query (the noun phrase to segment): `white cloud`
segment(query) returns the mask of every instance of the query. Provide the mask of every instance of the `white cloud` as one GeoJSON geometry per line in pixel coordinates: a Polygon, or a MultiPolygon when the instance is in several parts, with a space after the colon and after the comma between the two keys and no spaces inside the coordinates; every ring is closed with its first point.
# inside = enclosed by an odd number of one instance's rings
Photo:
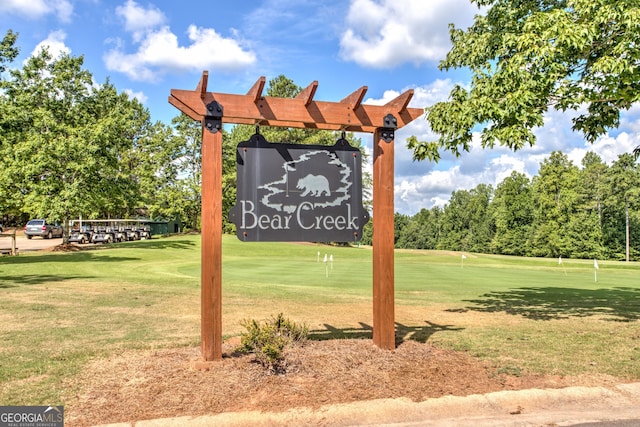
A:
{"type": "MultiPolygon", "coordinates": [[[[470,152],[465,152],[458,158],[449,153],[444,152],[438,164],[425,161],[413,162],[411,150],[406,148],[406,139],[413,134],[420,140],[435,140],[436,136],[431,130],[426,120],[419,118],[396,132],[395,147],[395,210],[400,213],[413,215],[423,208],[442,206],[448,202],[453,191],[474,189],[478,184],[491,184],[494,188],[514,171],[521,172],[531,178],[538,173],[540,163],[554,151],[563,151],[579,168],[586,151],[594,151],[609,165],[621,154],[627,153],[640,144],[640,103],[622,114],[620,128],[599,139],[593,144],[586,143],[582,134],[572,131],[572,118],[580,112],[563,113],[553,110],[544,115],[544,127],[534,130],[537,140],[535,145],[515,152],[505,147],[497,146],[493,149],[482,149],[479,134],[474,132],[470,152]]],[[[438,80],[426,86],[414,88],[414,96],[409,104],[413,107],[424,107],[446,99],[454,83],[449,80],[438,80]]],[[[398,91],[385,91],[382,99],[367,99],[364,104],[382,105],[399,95],[398,91]]],[[[369,144],[370,135],[362,138],[369,144]]]]}
{"type": "Polygon", "coordinates": [[[145,81],[157,81],[159,76],[168,72],[200,71],[208,69],[219,71],[236,71],[252,64],[256,61],[256,56],[252,51],[244,49],[240,40],[224,37],[211,28],[202,28],[191,24],[186,32],[190,45],[181,46],[178,37],[164,24],[165,18],[161,11],[152,7],[144,9],[132,0],[128,0],[126,4],[118,8],[117,12],[124,20],[125,29],[132,34],[133,41],[137,46],[137,51],[133,53],[125,53],[123,40],[116,40],[114,48],[107,52],[103,57],[107,69],[123,73],[134,80],[145,81]]]}
{"type": "MultiPolygon", "coordinates": [[[[581,167],[581,162],[587,151],[594,151],[609,165],[618,159],[619,154],[631,152],[634,147],[640,145],[640,133],[622,132],[615,136],[609,135],[600,138],[593,144],[586,143],[579,135],[563,140],[559,137],[550,144],[545,144],[544,139],[541,144],[514,152],[506,148],[482,149],[478,141],[478,134],[474,134],[474,141],[470,152],[462,154],[460,158],[448,157],[439,164],[433,165],[426,162],[402,163],[403,151],[407,150],[396,145],[396,152],[401,154],[396,156],[395,203],[395,210],[401,213],[413,215],[423,208],[429,209],[434,206],[441,206],[447,203],[453,191],[474,189],[479,183],[491,184],[494,188],[514,171],[523,173],[530,178],[537,174],[541,162],[550,156],[552,150],[563,151],[576,166],[581,167]]],[[[557,131],[559,123],[567,120],[552,113],[546,117],[549,128],[557,131]]],[[[627,122],[630,129],[639,126],[640,120],[627,122]]],[[[543,135],[547,128],[536,131],[543,135]]],[[[402,144],[398,139],[395,144],[402,144]]]]}
{"type": "Polygon", "coordinates": [[[636,102],[629,110],[621,114],[620,130],[625,131],[636,133],[640,133],[640,102],[636,102]]]}
{"type": "Polygon", "coordinates": [[[146,31],[155,28],[164,24],[166,20],[164,13],[158,9],[151,6],[147,9],[140,6],[133,0],[129,0],[123,5],[116,7],[116,14],[124,19],[125,23],[124,25],[126,31],[132,33],[132,36],[135,41],[140,41],[146,31]]]}
{"type": "Polygon", "coordinates": [[[621,122],[619,128],[612,130],[598,139],[592,144],[586,141],[583,134],[572,130],[573,123],[572,118],[587,111],[584,109],[574,112],[573,111],[563,112],[553,110],[545,114],[544,127],[535,130],[537,141],[535,146],[527,150],[528,153],[537,153],[536,159],[540,162],[549,155],[552,150],[563,151],[576,166],[581,166],[581,162],[587,152],[594,152],[600,156],[605,163],[610,164],[618,159],[619,154],[631,152],[635,146],[640,145],[640,104],[634,104],[630,110],[621,112],[621,122]]]}
{"type": "Polygon", "coordinates": [[[64,54],[70,54],[71,52],[70,48],[66,46],[64,42],[66,38],[66,34],[63,30],[58,30],[50,33],[46,39],[37,44],[32,52],[32,56],[38,54],[42,49],[46,47],[53,58],[57,58],[64,54]]]}
{"type": "Polygon", "coordinates": [[[26,17],[30,19],[37,19],[52,14],[56,16],[60,21],[69,22],[73,12],[73,6],[70,1],[66,0],[46,1],[48,0],[3,0],[0,3],[0,13],[4,12],[26,17]]]}
{"type": "Polygon", "coordinates": [[[129,96],[129,98],[133,99],[137,99],[140,103],[144,104],[147,102],[148,98],[144,93],[140,91],[136,92],[131,89],[125,89],[123,92],[129,96]]]}
{"type": "Polygon", "coordinates": [[[443,59],[450,48],[448,24],[454,23],[458,26],[468,27],[472,22],[474,14],[478,13],[478,9],[467,0],[406,0],[402,1],[386,0],[352,0],[346,20],[346,29],[342,35],[340,43],[342,58],[353,61],[361,65],[376,68],[390,68],[405,62],[419,64],[430,61],[434,62],[443,59]]]}
{"type": "MultiPolygon", "coordinates": [[[[420,140],[428,140],[436,137],[430,128],[423,115],[406,126],[398,130],[395,135],[395,159],[396,177],[426,173],[434,169],[434,165],[426,161],[417,162],[413,160],[413,152],[406,147],[406,140],[411,136],[415,136],[420,140]]],[[[421,108],[446,99],[454,84],[449,80],[436,80],[428,85],[413,88],[414,94],[410,102],[409,106],[415,108],[421,108]]],[[[412,88],[405,88],[400,91],[389,90],[385,91],[382,98],[378,99],[367,99],[364,104],[383,105],[400,95],[404,91],[412,88]]],[[[442,157],[448,160],[451,156],[445,153],[442,157]]]]}
{"type": "Polygon", "coordinates": [[[412,215],[424,208],[430,209],[434,206],[442,206],[447,203],[453,191],[475,187],[478,183],[474,183],[474,176],[461,174],[459,164],[444,170],[436,170],[424,175],[409,176],[396,181],[394,188],[395,194],[395,211],[406,214],[412,215]]]}
{"type": "MultiPolygon", "coordinates": [[[[576,163],[579,165],[582,158],[587,151],[592,151],[599,155],[606,163],[610,165],[617,160],[620,154],[629,153],[636,147],[640,145],[640,134],[636,133],[631,133],[623,132],[615,136],[607,135],[598,139],[594,144],[585,143],[584,148],[578,149],[581,154],[580,159],[576,163]]],[[[635,122],[635,127],[640,126],[640,120],[635,122]]]]}

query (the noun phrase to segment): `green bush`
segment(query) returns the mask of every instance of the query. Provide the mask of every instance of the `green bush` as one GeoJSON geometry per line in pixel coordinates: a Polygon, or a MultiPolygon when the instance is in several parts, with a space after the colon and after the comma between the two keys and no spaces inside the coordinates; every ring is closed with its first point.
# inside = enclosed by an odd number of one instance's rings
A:
{"type": "Polygon", "coordinates": [[[278,373],[284,373],[286,369],[286,363],[284,355],[284,350],[286,346],[300,345],[306,340],[309,332],[307,324],[298,324],[285,317],[280,312],[277,316],[263,322],[259,322],[255,320],[244,320],[241,324],[247,331],[241,335],[241,344],[237,351],[244,353],[253,353],[257,361],[271,372],[278,373]]]}

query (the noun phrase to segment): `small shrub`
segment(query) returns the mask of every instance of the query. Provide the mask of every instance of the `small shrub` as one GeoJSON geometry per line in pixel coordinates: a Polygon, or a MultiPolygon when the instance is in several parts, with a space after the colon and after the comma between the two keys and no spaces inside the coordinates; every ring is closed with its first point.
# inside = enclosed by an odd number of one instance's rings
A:
{"type": "Polygon", "coordinates": [[[261,323],[255,320],[244,320],[241,324],[247,331],[241,335],[241,344],[237,351],[244,353],[253,353],[258,362],[270,371],[276,373],[284,373],[286,369],[284,350],[286,346],[300,345],[306,340],[309,332],[307,324],[298,324],[285,317],[280,313],[279,315],[261,323]]]}

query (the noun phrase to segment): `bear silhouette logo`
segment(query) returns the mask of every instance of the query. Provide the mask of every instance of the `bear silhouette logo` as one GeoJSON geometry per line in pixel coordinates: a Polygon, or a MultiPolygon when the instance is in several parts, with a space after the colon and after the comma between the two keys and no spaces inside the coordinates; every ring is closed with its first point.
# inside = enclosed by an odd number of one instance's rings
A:
{"type": "Polygon", "coordinates": [[[331,196],[331,192],[329,186],[329,182],[325,176],[319,175],[308,174],[303,178],[299,179],[296,187],[300,190],[304,190],[300,196],[301,197],[305,197],[310,194],[315,197],[319,197],[323,195],[327,196],[331,196]]]}

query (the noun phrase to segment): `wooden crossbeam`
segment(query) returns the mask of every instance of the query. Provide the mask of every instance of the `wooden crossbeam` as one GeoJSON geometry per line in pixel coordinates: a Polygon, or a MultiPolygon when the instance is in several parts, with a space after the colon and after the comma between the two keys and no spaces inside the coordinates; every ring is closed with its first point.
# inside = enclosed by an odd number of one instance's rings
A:
{"type": "Polygon", "coordinates": [[[208,79],[208,71],[204,71],[200,81],[199,82],[195,92],[200,92],[200,98],[203,100],[205,96],[207,91],[208,79]]]}
{"type": "Polygon", "coordinates": [[[247,96],[251,98],[254,102],[258,102],[262,96],[262,92],[263,92],[266,81],[265,77],[260,77],[257,81],[252,87],[247,94],[247,96]]]}
{"type": "Polygon", "coordinates": [[[318,86],[318,82],[314,81],[307,87],[299,93],[296,97],[296,99],[300,99],[304,100],[305,107],[306,106],[308,106],[312,101],[318,86]]]}
{"type": "Polygon", "coordinates": [[[345,98],[340,102],[343,104],[348,104],[350,109],[355,110],[361,106],[361,103],[368,89],[367,86],[363,86],[345,98]]]}
{"type": "Polygon", "coordinates": [[[314,97],[318,82],[314,82],[306,88],[295,98],[285,98],[262,96],[265,78],[261,77],[245,95],[208,92],[202,93],[202,80],[206,81],[204,76],[196,91],[172,89],[168,102],[195,120],[201,120],[206,114],[206,105],[215,100],[224,107],[223,121],[227,123],[246,124],[260,124],[272,126],[365,132],[372,133],[382,126],[384,117],[388,114],[394,115],[398,121],[398,128],[403,127],[423,114],[423,108],[407,108],[414,92],[410,89],[384,105],[373,105],[361,104],[368,88],[364,86],[338,102],[315,101],[314,97]]]}
{"type": "Polygon", "coordinates": [[[397,97],[385,104],[388,108],[393,109],[401,113],[407,110],[408,105],[413,96],[413,90],[408,90],[403,93],[397,97]]]}

